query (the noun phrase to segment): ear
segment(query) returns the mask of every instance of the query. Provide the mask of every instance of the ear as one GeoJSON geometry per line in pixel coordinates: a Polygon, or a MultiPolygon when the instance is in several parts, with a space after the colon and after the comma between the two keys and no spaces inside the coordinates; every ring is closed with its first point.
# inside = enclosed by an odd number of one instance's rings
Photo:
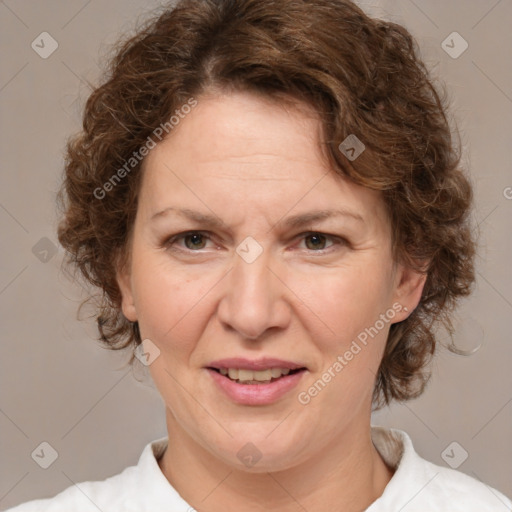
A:
{"type": "Polygon", "coordinates": [[[124,315],[129,321],[133,322],[137,321],[137,317],[134,298],[132,289],[131,274],[128,262],[123,264],[119,265],[116,274],[116,280],[120,290],[122,298],[121,305],[122,311],[124,315]]]}
{"type": "MultiPolygon", "coordinates": [[[[401,311],[394,317],[396,323],[406,319],[419,304],[427,276],[427,272],[420,272],[402,264],[398,264],[395,277],[394,303],[395,302],[401,305],[401,311]]],[[[425,264],[423,268],[428,268],[425,264]]]]}

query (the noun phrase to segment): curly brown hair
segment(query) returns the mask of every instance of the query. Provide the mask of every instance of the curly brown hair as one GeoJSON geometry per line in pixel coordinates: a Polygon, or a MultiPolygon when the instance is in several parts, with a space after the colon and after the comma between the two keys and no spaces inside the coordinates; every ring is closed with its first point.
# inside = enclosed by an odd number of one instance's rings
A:
{"type": "Polygon", "coordinates": [[[403,26],[369,17],[349,0],[181,0],[175,5],[169,5],[115,47],[102,84],[93,91],[85,105],[82,131],[68,141],[64,182],[58,196],[64,214],[57,235],[67,254],[67,261],[88,281],[102,292],[96,316],[101,339],[108,348],[119,350],[142,343],[137,323],[130,323],[121,312],[121,295],[115,271],[129,257],[128,242],[136,213],[141,163],[132,161],[133,169],[126,169],[126,162],[139,152],[156,128],[169,120],[170,115],[192,98],[212,90],[255,92],[273,98],[281,96],[306,102],[319,113],[323,129],[322,147],[334,171],[359,184],[382,192],[392,222],[394,259],[428,274],[419,305],[406,320],[392,325],[375,385],[373,402],[376,409],[393,400],[405,401],[422,393],[430,375],[427,368],[435,349],[434,323],[442,322],[451,334],[450,314],[460,297],[469,295],[474,278],[474,243],[467,219],[473,197],[470,184],[460,168],[460,151],[453,141],[446,113],[446,92],[441,96],[420,57],[416,42],[403,26]],[[338,147],[349,134],[355,134],[367,148],[355,161],[349,160],[338,147]]]}

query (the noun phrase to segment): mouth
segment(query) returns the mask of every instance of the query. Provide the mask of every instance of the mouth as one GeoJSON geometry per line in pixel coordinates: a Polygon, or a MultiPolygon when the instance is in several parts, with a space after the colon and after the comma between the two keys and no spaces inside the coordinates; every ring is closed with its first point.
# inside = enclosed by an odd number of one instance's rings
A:
{"type": "Polygon", "coordinates": [[[223,368],[207,367],[207,369],[214,371],[233,382],[246,385],[260,385],[269,384],[278,381],[284,377],[293,375],[297,373],[305,371],[306,367],[292,369],[288,368],[276,367],[269,368],[262,370],[252,370],[237,368],[223,368]]]}
{"type": "Polygon", "coordinates": [[[291,396],[290,394],[300,383],[309,369],[301,364],[272,358],[265,358],[257,360],[250,360],[243,358],[231,358],[212,362],[205,368],[219,392],[237,404],[256,406],[269,405],[291,396]]]}

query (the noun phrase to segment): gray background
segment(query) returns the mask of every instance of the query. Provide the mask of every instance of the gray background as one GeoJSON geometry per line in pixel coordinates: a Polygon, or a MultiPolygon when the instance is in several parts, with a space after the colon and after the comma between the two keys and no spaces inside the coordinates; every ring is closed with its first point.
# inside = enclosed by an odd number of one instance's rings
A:
{"type": "MultiPolygon", "coordinates": [[[[1,455],[0,510],[30,499],[52,496],[75,482],[104,479],[137,462],[144,444],[166,434],[163,402],[141,366],[132,372],[126,365],[127,356],[107,351],[94,342],[95,326],[91,320],[76,321],[76,309],[85,292],[76,284],[71,284],[60,271],[63,252],[56,240],[55,194],[63,164],[63,147],[67,136],[79,129],[81,106],[99,75],[100,60],[120,33],[130,29],[160,2],[146,0],[62,1],[5,0],[0,2],[2,62],[0,81],[1,137],[0,233],[2,248],[0,291],[2,355],[1,359],[0,424],[1,455]],[[59,458],[47,469],[40,468],[30,455],[44,440],[56,449],[59,458]],[[58,49],[44,60],[30,46],[45,30],[58,42],[58,49]]],[[[441,347],[433,366],[433,379],[423,397],[376,413],[372,422],[404,429],[409,433],[419,454],[439,465],[455,464],[459,469],[512,496],[512,345],[509,332],[512,309],[511,237],[512,187],[510,126],[512,119],[512,70],[510,64],[512,5],[511,0],[392,1],[360,2],[369,13],[402,23],[415,35],[433,75],[446,81],[465,151],[464,164],[472,176],[477,202],[473,222],[481,232],[476,291],[459,309],[456,345],[467,351],[481,344],[481,348],[471,357],[457,356],[441,347]],[[446,53],[441,44],[455,30],[470,44],[467,50],[455,59],[446,53]]],[[[459,51],[461,41],[447,42],[459,51]]]]}

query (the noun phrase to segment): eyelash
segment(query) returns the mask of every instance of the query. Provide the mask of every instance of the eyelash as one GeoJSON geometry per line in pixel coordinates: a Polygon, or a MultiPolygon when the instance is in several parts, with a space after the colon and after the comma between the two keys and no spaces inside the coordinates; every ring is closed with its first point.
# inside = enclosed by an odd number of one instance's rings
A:
{"type": "MultiPolygon", "coordinates": [[[[176,241],[185,239],[186,237],[194,235],[200,235],[211,241],[211,238],[207,232],[199,231],[189,231],[173,235],[164,242],[163,246],[169,249],[190,253],[202,253],[201,249],[196,251],[188,249],[178,248],[173,247],[176,241]]],[[[348,241],[342,237],[331,235],[317,231],[310,231],[308,232],[302,233],[296,237],[303,239],[313,235],[318,235],[332,241],[333,245],[325,249],[319,250],[310,250],[309,252],[322,255],[331,252],[331,250],[335,245],[348,246],[348,241]]]]}

